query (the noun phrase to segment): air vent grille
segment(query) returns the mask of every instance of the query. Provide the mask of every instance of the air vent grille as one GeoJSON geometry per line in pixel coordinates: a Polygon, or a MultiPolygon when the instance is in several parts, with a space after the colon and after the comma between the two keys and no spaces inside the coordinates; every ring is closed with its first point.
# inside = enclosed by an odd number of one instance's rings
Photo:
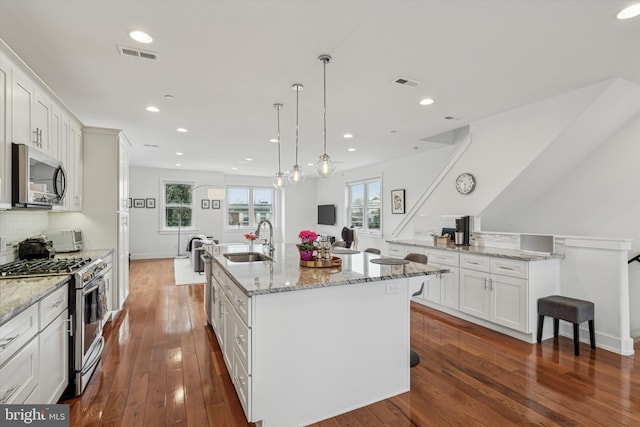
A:
{"type": "Polygon", "coordinates": [[[128,47],[118,46],[119,50],[122,55],[131,56],[150,60],[158,62],[159,58],[158,54],[151,52],[128,47]]]}
{"type": "Polygon", "coordinates": [[[421,83],[417,81],[403,77],[399,77],[397,78],[392,82],[401,86],[410,87],[416,87],[421,83]]]}

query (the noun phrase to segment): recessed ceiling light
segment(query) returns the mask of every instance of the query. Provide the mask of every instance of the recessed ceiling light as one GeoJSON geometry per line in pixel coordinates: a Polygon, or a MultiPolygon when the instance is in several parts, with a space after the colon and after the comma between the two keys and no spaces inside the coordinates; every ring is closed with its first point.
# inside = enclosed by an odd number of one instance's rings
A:
{"type": "Polygon", "coordinates": [[[314,163],[307,163],[308,166],[314,166],[314,163]]]}
{"type": "Polygon", "coordinates": [[[239,168],[235,167],[230,168],[233,170],[237,170],[239,168]]]}
{"type": "Polygon", "coordinates": [[[181,165],[183,164],[179,163],[174,164],[178,167],[183,166],[181,165]]]}
{"type": "Polygon", "coordinates": [[[249,157],[245,158],[246,161],[253,161],[253,159],[249,157]]]}
{"type": "Polygon", "coordinates": [[[186,133],[189,131],[185,128],[177,128],[176,131],[182,133],[186,133]]]}
{"type": "Polygon", "coordinates": [[[277,143],[278,141],[278,139],[277,138],[273,138],[268,141],[272,143],[277,143]]]}
{"type": "Polygon", "coordinates": [[[350,133],[346,133],[342,136],[345,138],[353,138],[353,135],[350,133]]]}
{"type": "Polygon", "coordinates": [[[640,15],[640,3],[636,3],[627,7],[618,13],[616,16],[617,19],[622,20],[629,19],[637,16],[640,15]]]}
{"type": "Polygon", "coordinates": [[[184,154],[181,152],[176,152],[175,154],[179,156],[182,156],[184,154]]]}
{"type": "Polygon", "coordinates": [[[424,106],[430,105],[434,103],[434,100],[430,98],[423,98],[419,103],[424,106]]]}
{"type": "Polygon", "coordinates": [[[351,152],[355,152],[356,150],[356,148],[348,148],[347,151],[351,152]]]}
{"type": "Polygon", "coordinates": [[[151,36],[147,33],[142,31],[133,31],[129,33],[129,35],[132,39],[141,43],[147,44],[152,42],[153,40],[151,36]]]}
{"type": "Polygon", "coordinates": [[[152,106],[147,106],[145,109],[150,112],[158,112],[160,111],[158,107],[152,106]]]}

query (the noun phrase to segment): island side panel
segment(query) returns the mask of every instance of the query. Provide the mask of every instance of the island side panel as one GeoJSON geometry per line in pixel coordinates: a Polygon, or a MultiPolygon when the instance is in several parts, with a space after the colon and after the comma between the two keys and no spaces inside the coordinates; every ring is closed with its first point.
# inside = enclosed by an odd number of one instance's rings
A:
{"type": "Polygon", "coordinates": [[[409,361],[409,311],[410,297],[407,278],[375,282],[253,296],[252,409],[253,421],[263,421],[263,427],[304,425],[355,409],[409,390],[410,384],[409,361]]]}

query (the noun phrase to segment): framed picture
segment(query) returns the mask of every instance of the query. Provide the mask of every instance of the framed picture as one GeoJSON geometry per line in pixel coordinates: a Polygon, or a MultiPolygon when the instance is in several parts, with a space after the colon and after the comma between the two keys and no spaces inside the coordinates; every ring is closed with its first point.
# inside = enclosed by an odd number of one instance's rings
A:
{"type": "Polygon", "coordinates": [[[392,214],[405,214],[405,189],[400,189],[391,191],[391,196],[392,214]]]}
{"type": "Polygon", "coordinates": [[[209,209],[210,207],[210,200],[206,199],[202,199],[201,202],[201,208],[204,209],[209,209]]]}
{"type": "Polygon", "coordinates": [[[144,208],[145,206],[145,199],[133,199],[133,207],[136,208],[144,208]]]}
{"type": "Polygon", "coordinates": [[[211,207],[213,209],[220,209],[220,200],[212,200],[211,207]]]}
{"type": "Polygon", "coordinates": [[[128,201],[128,208],[132,208],[132,198],[129,198],[128,201]]]}
{"type": "Polygon", "coordinates": [[[156,206],[156,202],[155,198],[147,198],[146,201],[146,208],[155,208],[156,206]]]}

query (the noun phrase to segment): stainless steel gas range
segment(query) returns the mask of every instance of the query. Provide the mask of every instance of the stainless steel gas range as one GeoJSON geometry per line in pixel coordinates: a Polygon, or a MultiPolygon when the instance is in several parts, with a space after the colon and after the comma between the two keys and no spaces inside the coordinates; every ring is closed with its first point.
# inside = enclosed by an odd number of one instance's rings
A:
{"type": "Polygon", "coordinates": [[[0,278],[16,278],[59,275],[70,275],[72,279],[69,286],[70,337],[69,342],[69,384],[62,397],[71,397],[79,395],[83,392],[100,359],[104,345],[104,339],[102,335],[102,323],[107,310],[106,301],[105,276],[108,272],[108,265],[100,259],[82,258],[59,258],[54,259],[22,260],[0,266],[0,278]]]}

